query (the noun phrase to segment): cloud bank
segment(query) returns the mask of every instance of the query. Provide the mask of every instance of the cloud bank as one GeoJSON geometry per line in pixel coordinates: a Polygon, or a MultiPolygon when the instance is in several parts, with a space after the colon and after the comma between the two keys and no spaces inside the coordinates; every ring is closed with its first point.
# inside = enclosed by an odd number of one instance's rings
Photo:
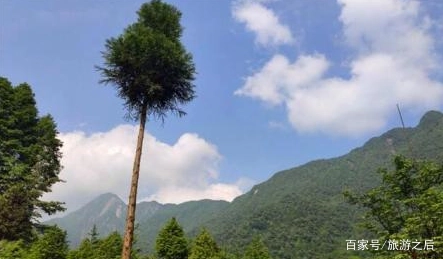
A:
{"type": "MultiPolygon", "coordinates": [[[[230,201],[242,193],[244,181],[240,180],[235,183],[219,183],[218,165],[222,158],[215,146],[193,133],[185,133],[172,145],[160,141],[148,133],[145,133],[138,194],[140,200],[155,200],[162,203],[178,203],[191,200],[208,199],[225,200],[230,201]]],[[[120,125],[107,132],[96,133],[89,135],[81,131],[63,133],[58,136],[64,143],[62,150],[63,154],[62,163],[64,167],[60,176],[66,183],[57,183],[54,187],[52,193],[47,194],[44,198],[63,201],[67,203],[67,207],[71,210],[79,207],[102,193],[112,192],[118,195],[125,201],[128,197],[131,174],[138,131],[138,127],[130,125],[120,125]]]]}
{"type": "Polygon", "coordinates": [[[419,1],[395,0],[377,0],[371,1],[337,0],[342,12],[338,18],[342,24],[343,43],[354,53],[348,68],[349,77],[345,78],[326,75],[332,65],[324,54],[307,54],[299,56],[293,61],[284,55],[277,53],[258,71],[247,77],[243,86],[234,93],[237,95],[251,97],[273,106],[282,105],[286,106],[288,120],[295,130],[302,132],[319,132],[336,135],[356,136],[378,130],[385,126],[390,115],[394,113],[396,104],[400,104],[403,109],[421,112],[441,106],[443,102],[443,84],[432,77],[433,73],[442,67],[436,62],[435,39],[430,32],[431,21],[421,11],[419,1]]]}

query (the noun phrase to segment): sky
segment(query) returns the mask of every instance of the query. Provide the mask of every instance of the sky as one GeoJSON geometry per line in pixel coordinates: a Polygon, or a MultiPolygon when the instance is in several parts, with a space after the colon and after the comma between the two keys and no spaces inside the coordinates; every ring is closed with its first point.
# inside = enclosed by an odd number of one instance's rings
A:
{"type": "MultiPolygon", "coordinates": [[[[180,119],[171,114],[163,122],[150,118],[147,124],[139,185],[139,200],[154,200],[164,203],[176,203],[207,198],[231,201],[257,184],[270,178],[276,172],[304,164],[313,160],[340,156],[364,144],[367,140],[401,124],[396,105],[400,106],[406,126],[415,126],[425,112],[431,109],[443,111],[443,37],[443,2],[439,0],[252,0],[187,1],[170,0],[182,13],[181,23],[184,28],[182,43],[193,56],[197,72],[195,83],[197,98],[183,108],[188,114],[180,119]]],[[[104,63],[101,55],[106,39],[117,36],[138,17],[136,13],[143,1],[30,0],[14,1],[0,0],[0,76],[7,77],[15,86],[26,81],[33,88],[40,115],[51,114],[58,125],[59,137],[64,142],[61,177],[65,182],[56,184],[44,198],[65,201],[69,213],[100,194],[110,192],[127,199],[139,123],[125,119],[125,110],[113,87],[99,84],[100,75],[94,67],[104,63]]]]}

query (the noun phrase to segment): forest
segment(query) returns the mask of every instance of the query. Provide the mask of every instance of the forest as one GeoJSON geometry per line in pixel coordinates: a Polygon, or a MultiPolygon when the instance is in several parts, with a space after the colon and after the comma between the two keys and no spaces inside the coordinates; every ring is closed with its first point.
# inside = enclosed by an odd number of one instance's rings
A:
{"type": "MultiPolygon", "coordinates": [[[[113,259],[120,258],[123,241],[120,233],[114,232],[103,238],[99,238],[97,230],[93,227],[87,237],[81,243],[77,249],[69,249],[66,239],[66,232],[57,227],[51,226],[47,226],[31,243],[26,243],[22,240],[14,241],[8,241],[4,240],[0,241],[0,258],[47,259],[113,259]]],[[[271,257],[268,250],[259,237],[254,238],[246,249],[243,255],[236,256],[221,249],[217,244],[209,232],[204,227],[194,239],[186,239],[183,229],[173,217],[163,228],[158,234],[155,246],[155,255],[145,255],[137,249],[134,249],[131,254],[131,259],[152,259],[156,258],[175,259],[201,259],[205,258],[220,259],[232,259],[237,258],[248,259],[261,258],[266,259],[271,257]]]]}

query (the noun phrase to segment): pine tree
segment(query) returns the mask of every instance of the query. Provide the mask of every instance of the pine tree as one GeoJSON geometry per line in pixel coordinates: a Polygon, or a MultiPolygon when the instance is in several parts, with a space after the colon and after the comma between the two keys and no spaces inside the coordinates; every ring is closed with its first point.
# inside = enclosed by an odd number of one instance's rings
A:
{"type": "Polygon", "coordinates": [[[159,233],[156,242],[156,252],[159,259],[184,259],[188,258],[188,246],[186,238],[185,239],[183,228],[179,224],[175,218],[172,218],[164,227],[159,233]]]}
{"type": "Polygon", "coordinates": [[[196,238],[191,248],[190,252],[189,259],[205,259],[220,258],[220,249],[213,238],[207,230],[204,227],[196,238]]]}
{"type": "Polygon", "coordinates": [[[94,247],[98,245],[99,239],[99,235],[96,225],[94,224],[90,232],[88,233],[89,239],[91,243],[94,247]]]}
{"type": "Polygon", "coordinates": [[[66,232],[55,226],[51,226],[46,228],[43,235],[36,240],[32,245],[30,249],[29,254],[25,259],[66,259],[68,252],[68,246],[66,238],[67,235],[66,232]]]}
{"type": "Polygon", "coordinates": [[[53,118],[49,115],[39,117],[33,92],[30,86],[24,83],[14,87],[6,78],[0,78],[0,239],[14,240],[23,239],[29,242],[33,237],[33,228],[40,217],[40,212],[51,214],[63,210],[62,203],[40,200],[43,194],[51,191],[51,186],[60,181],[58,175],[61,169],[60,161],[61,155],[60,149],[62,144],[57,138],[57,130],[53,118]]]}
{"type": "Polygon", "coordinates": [[[122,238],[118,232],[113,232],[105,238],[100,240],[99,243],[96,255],[94,258],[97,259],[113,259],[120,258],[121,252],[121,248],[123,243],[123,239],[122,238]]]}
{"type": "Polygon", "coordinates": [[[71,250],[68,255],[67,259],[98,259],[97,255],[99,255],[99,249],[100,243],[99,234],[96,225],[94,224],[90,231],[87,235],[87,238],[83,239],[78,249],[76,250],[71,250]]]}
{"type": "Polygon", "coordinates": [[[266,246],[261,239],[258,236],[253,238],[250,244],[246,249],[244,254],[243,259],[271,259],[268,248],[266,246]]]}

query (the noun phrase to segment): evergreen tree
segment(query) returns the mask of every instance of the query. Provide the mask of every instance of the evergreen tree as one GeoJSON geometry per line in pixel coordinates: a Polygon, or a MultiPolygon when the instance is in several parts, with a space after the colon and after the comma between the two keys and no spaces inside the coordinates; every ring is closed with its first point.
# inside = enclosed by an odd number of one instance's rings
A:
{"type": "MultiPolygon", "coordinates": [[[[115,231],[111,233],[106,237],[100,238],[96,227],[93,227],[89,233],[88,232],[88,237],[83,240],[82,241],[77,249],[69,251],[67,259],[116,259],[121,257],[121,248],[123,243],[123,239],[119,233],[115,231]]],[[[131,259],[141,259],[140,255],[134,250],[131,255],[131,259]]]]}
{"type": "Polygon", "coordinates": [[[151,2],[143,4],[138,13],[138,21],[126,28],[122,35],[116,38],[111,38],[106,41],[106,50],[102,53],[105,60],[104,67],[97,67],[103,77],[102,83],[111,84],[116,88],[119,96],[124,99],[125,106],[128,110],[128,117],[140,121],[136,152],[134,160],[127,214],[122,259],[129,259],[133,242],[136,202],[140,164],[146,120],[150,114],[163,120],[168,110],[181,116],[186,113],[179,106],[189,102],[195,97],[193,84],[195,69],[191,56],[180,42],[182,31],[180,23],[181,14],[179,10],[174,7],[159,0],[152,0],[151,2]]]}
{"type": "Polygon", "coordinates": [[[90,239],[88,238],[84,239],[83,239],[79,246],[77,250],[71,250],[68,254],[68,259],[95,259],[95,251],[92,244],[90,239]]]}
{"type": "Polygon", "coordinates": [[[194,241],[190,251],[189,259],[203,259],[220,258],[220,249],[213,238],[208,231],[207,231],[204,227],[194,241]]]}
{"type": "Polygon", "coordinates": [[[100,254],[98,250],[99,250],[100,243],[99,234],[96,225],[94,224],[92,228],[88,233],[88,237],[82,240],[78,249],[76,250],[71,250],[68,254],[68,259],[95,259],[99,257],[96,257],[100,254]]]}
{"type": "Polygon", "coordinates": [[[51,191],[51,186],[60,181],[58,175],[61,169],[60,161],[61,155],[60,149],[62,144],[57,138],[56,124],[50,115],[39,117],[33,92],[30,86],[22,83],[14,88],[6,78],[0,78],[0,239],[14,240],[23,239],[28,241],[32,239],[33,227],[40,217],[41,212],[52,214],[63,209],[61,202],[44,201],[40,199],[44,193],[51,191]]]}
{"type": "Polygon", "coordinates": [[[258,236],[253,238],[250,244],[246,249],[244,254],[243,259],[270,259],[271,257],[269,253],[268,249],[261,239],[258,236]]]}
{"type": "Polygon", "coordinates": [[[184,231],[175,218],[172,218],[163,228],[159,233],[156,242],[156,252],[159,259],[184,259],[188,258],[188,246],[187,241],[184,235],[184,231]]]}
{"type": "Polygon", "coordinates": [[[93,246],[97,246],[97,245],[99,241],[99,235],[96,225],[94,224],[91,230],[88,234],[89,238],[90,241],[93,246]]]}
{"type": "Polygon", "coordinates": [[[46,228],[43,235],[38,238],[32,245],[30,249],[29,254],[25,259],[66,259],[68,252],[68,245],[66,240],[66,236],[67,236],[66,232],[55,226],[51,226],[46,228]]]}
{"type": "Polygon", "coordinates": [[[100,240],[95,258],[96,259],[116,259],[120,257],[121,255],[121,249],[123,242],[122,238],[118,232],[113,232],[105,238],[100,240]]]}

